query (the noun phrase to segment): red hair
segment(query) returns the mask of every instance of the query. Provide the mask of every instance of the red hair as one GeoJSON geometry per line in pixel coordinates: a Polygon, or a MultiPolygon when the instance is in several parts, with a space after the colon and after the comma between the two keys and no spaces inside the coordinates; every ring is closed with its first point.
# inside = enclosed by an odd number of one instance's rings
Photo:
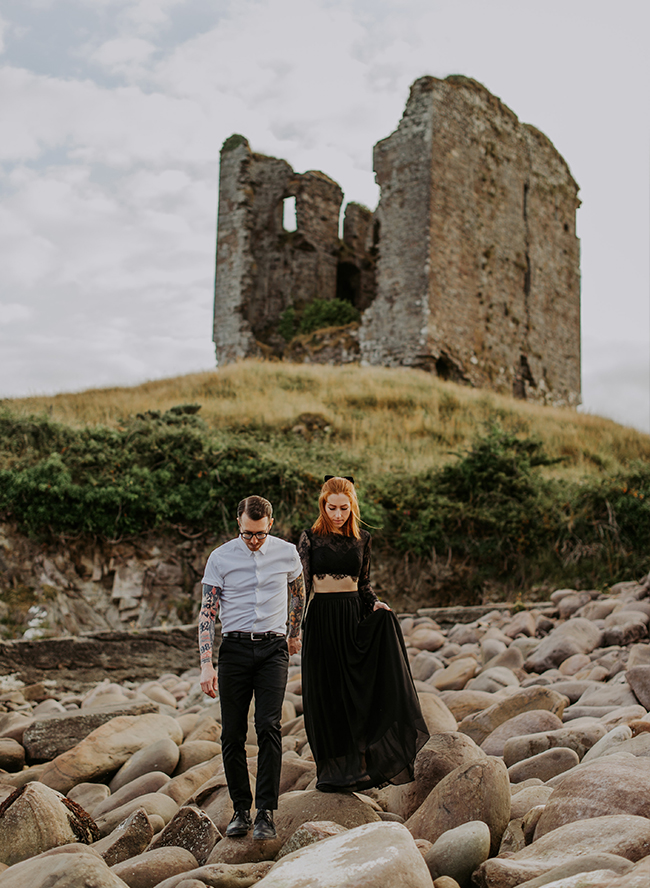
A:
{"type": "Polygon", "coordinates": [[[323,484],[319,497],[319,517],[312,526],[312,530],[318,535],[323,535],[340,532],[344,535],[360,538],[359,522],[360,516],[358,501],[354,484],[344,477],[332,477],[323,484]],[[328,496],[344,494],[350,500],[350,514],[344,525],[339,529],[334,526],[326,510],[326,504],[328,496]]]}

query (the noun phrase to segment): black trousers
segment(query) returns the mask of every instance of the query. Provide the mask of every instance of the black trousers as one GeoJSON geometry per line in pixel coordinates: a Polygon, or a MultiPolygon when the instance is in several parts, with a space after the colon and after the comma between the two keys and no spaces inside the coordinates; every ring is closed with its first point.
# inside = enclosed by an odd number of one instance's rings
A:
{"type": "Polygon", "coordinates": [[[218,655],[218,682],[222,721],[221,743],[224,767],[230,796],[235,809],[251,809],[252,801],[245,747],[248,725],[248,713],[253,694],[255,698],[254,721],[258,743],[258,753],[255,801],[257,809],[277,810],[282,756],[281,716],[288,671],[289,654],[285,637],[256,640],[223,638],[218,655]]]}

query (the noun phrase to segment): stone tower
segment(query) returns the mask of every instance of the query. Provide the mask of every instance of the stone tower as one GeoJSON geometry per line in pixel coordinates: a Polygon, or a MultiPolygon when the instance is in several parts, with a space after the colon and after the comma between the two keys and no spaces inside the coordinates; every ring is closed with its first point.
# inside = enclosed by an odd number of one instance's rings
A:
{"type": "Polygon", "coordinates": [[[342,195],[340,187],[322,172],[295,173],[285,161],[253,153],[245,138],[234,135],[224,143],[221,154],[214,336],[219,364],[254,355],[272,354],[310,361],[360,360],[371,365],[420,367],[447,379],[549,403],[574,405],[580,402],[580,293],[579,248],[575,224],[578,188],[565,162],[546,137],[530,125],[520,123],[516,115],[482,85],[462,75],[442,80],[425,76],[413,84],[403,117],[395,132],[375,146],[374,167],[381,197],[375,214],[357,204],[347,205],[342,241],[337,234],[342,195]],[[301,310],[311,299],[346,299],[362,312],[360,326],[342,351],[288,347],[276,328],[289,305],[301,310]],[[292,195],[296,201],[297,231],[283,230],[282,203],[292,195]]]}
{"type": "Polygon", "coordinates": [[[379,231],[376,299],[363,316],[360,338],[362,359],[369,364],[417,366],[435,371],[439,376],[553,403],[578,404],[580,399],[580,301],[579,246],[575,224],[578,188],[566,164],[549,140],[532,126],[520,123],[514,113],[479,83],[458,75],[442,80],[425,76],[414,83],[398,130],[375,146],[374,167],[381,194],[375,216],[379,231]]]}

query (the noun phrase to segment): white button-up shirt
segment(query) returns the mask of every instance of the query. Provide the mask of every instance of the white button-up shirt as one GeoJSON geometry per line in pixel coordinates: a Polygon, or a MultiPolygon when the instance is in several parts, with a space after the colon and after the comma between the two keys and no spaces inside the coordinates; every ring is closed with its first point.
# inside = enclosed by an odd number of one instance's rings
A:
{"type": "Polygon", "coordinates": [[[274,632],[285,635],[288,612],[288,594],[287,583],[298,578],[303,570],[295,545],[275,537],[268,536],[261,547],[255,552],[250,551],[241,538],[237,537],[214,550],[208,559],[202,583],[221,590],[219,597],[222,632],[274,632]]]}

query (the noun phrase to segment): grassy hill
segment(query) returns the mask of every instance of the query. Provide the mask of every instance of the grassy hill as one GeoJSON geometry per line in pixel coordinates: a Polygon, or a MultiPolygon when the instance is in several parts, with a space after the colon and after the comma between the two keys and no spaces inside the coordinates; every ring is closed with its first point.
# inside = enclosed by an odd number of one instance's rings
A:
{"type": "Polygon", "coordinates": [[[324,473],[354,474],[382,565],[397,580],[443,600],[543,591],[555,583],[594,587],[637,576],[650,569],[650,436],[601,418],[533,404],[452,384],[417,370],[297,365],[248,361],[219,370],[124,387],[0,402],[0,511],[33,534],[82,532],[116,536],[171,525],[231,533],[234,504],[248,492],[265,493],[275,502],[279,529],[290,538],[313,520],[319,483],[324,473]]]}

